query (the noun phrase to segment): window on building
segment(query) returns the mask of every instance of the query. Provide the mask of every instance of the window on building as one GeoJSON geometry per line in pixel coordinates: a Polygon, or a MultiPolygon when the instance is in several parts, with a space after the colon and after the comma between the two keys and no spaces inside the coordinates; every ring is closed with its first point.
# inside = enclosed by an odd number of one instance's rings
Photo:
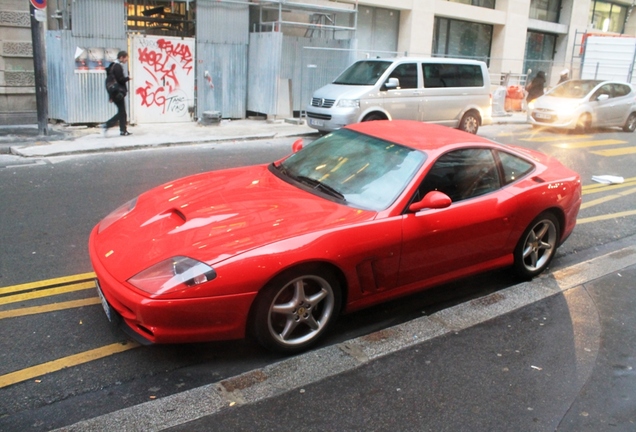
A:
{"type": "Polygon", "coordinates": [[[553,61],[557,36],[552,34],[528,31],[527,35],[525,61],[524,68],[524,72],[527,72],[530,68],[532,72],[530,73],[528,78],[535,76],[538,71],[544,71],[547,75],[550,70],[553,61]]]}
{"type": "Polygon", "coordinates": [[[447,1],[466,4],[476,6],[488,8],[493,9],[495,8],[495,0],[447,0],[447,1]]]}
{"type": "Polygon", "coordinates": [[[592,0],[590,4],[590,20],[592,28],[606,32],[620,33],[621,35],[624,31],[624,27],[627,15],[627,7],[622,5],[604,1],[596,1],[592,0]]]}
{"type": "Polygon", "coordinates": [[[433,50],[433,56],[450,57],[470,58],[482,60],[488,63],[490,55],[493,29],[493,25],[482,24],[450,19],[446,18],[436,17],[434,27],[433,50]]]}
{"type": "Polygon", "coordinates": [[[558,22],[559,18],[559,14],[561,7],[561,0],[531,0],[529,18],[534,19],[551,22],[558,22]]]}

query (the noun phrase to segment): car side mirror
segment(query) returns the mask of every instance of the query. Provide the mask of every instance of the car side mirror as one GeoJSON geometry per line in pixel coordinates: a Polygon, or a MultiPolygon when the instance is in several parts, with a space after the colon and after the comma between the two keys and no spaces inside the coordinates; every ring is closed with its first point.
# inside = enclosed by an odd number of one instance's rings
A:
{"type": "Polygon", "coordinates": [[[595,99],[600,102],[603,101],[604,101],[609,99],[609,95],[605,94],[601,94],[595,99]]]}
{"type": "Polygon", "coordinates": [[[389,78],[383,87],[388,90],[391,89],[395,89],[399,87],[400,86],[399,79],[394,77],[390,78],[389,78]]]}
{"type": "Polygon", "coordinates": [[[303,148],[303,142],[302,138],[297,140],[292,144],[292,152],[295,153],[299,151],[303,148]]]}
{"type": "Polygon", "coordinates": [[[413,212],[417,212],[423,209],[441,209],[446,208],[450,206],[452,202],[451,198],[447,195],[439,191],[431,191],[425,195],[423,199],[418,202],[412,203],[409,207],[409,211],[413,212]]]}

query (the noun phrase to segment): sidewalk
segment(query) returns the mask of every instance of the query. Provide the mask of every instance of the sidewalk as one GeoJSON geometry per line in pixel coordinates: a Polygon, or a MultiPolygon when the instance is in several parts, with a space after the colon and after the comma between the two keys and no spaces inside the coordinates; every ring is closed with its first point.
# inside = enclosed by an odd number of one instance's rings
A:
{"type": "Polygon", "coordinates": [[[133,430],[214,431],[471,431],[633,431],[636,425],[636,294],[636,248],[632,237],[607,246],[604,254],[586,260],[558,263],[551,272],[536,279],[376,333],[309,352],[233,378],[61,428],[65,431],[133,430]]]}
{"type": "MultiPolygon", "coordinates": [[[[45,157],[83,153],[130,150],[140,148],[239,140],[262,139],[290,136],[299,136],[317,133],[315,129],[308,127],[303,120],[299,119],[273,121],[243,119],[239,120],[222,120],[220,124],[203,126],[195,122],[149,124],[129,126],[130,136],[120,136],[117,128],[110,129],[106,138],[102,137],[98,127],[93,128],[52,125],[50,136],[42,137],[37,135],[38,131],[37,125],[30,126],[0,127],[0,153],[9,153],[24,157],[45,157]]],[[[526,124],[526,113],[515,113],[508,116],[494,117],[492,124],[526,124]]]]}

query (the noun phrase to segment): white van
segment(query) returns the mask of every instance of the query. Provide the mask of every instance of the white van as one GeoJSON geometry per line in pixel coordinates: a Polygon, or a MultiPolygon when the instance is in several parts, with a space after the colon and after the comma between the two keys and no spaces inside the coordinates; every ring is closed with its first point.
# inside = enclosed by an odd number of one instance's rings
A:
{"type": "Polygon", "coordinates": [[[306,111],[309,126],[323,132],[335,130],[352,123],[384,119],[408,119],[436,123],[458,128],[474,134],[480,125],[490,124],[492,113],[489,76],[486,64],[480,61],[442,58],[369,59],[357,61],[350,66],[334,81],[316,91],[306,111]]]}

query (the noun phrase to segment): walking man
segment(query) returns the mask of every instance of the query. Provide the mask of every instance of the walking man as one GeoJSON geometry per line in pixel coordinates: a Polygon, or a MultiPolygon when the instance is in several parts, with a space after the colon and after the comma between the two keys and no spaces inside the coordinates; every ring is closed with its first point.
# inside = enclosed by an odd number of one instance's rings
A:
{"type": "Polygon", "coordinates": [[[127,93],[127,83],[131,78],[124,75],[124,73],[122,65],[127,63],[128,59],[128,55],[126,51],[120,51],[117,55],[117,60],[110,64],[106,70],[107,75],[106,84],[107,90],[109,94],[110,101],[116,105],[117,109],[117,113],[105,123],[101,125],[101,132],[103,137],[106,137],[108,129],[119,123],[120,135],[125,136],[132,135],[127,130],[127,117],[125,103],[125,97],[127,93]]]}

